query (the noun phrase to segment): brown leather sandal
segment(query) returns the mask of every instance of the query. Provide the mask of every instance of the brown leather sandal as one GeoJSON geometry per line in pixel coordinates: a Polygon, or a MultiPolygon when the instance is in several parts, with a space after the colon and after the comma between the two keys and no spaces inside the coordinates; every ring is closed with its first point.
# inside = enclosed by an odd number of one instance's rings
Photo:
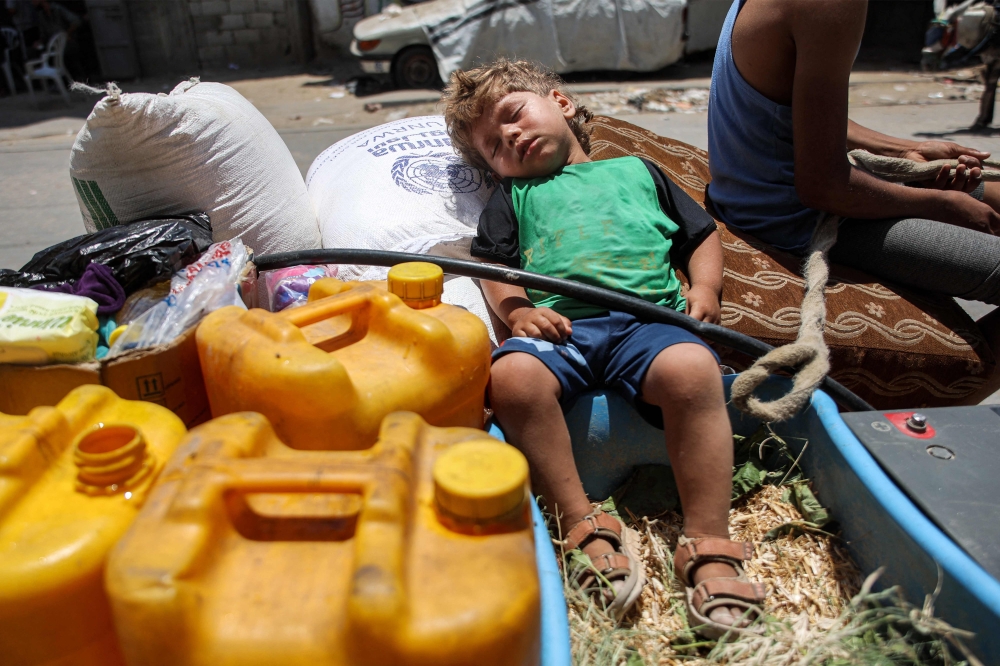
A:
{"type": "Polygon", "coordinates": [[[582,568],[575,573],[576,581],[581,590],[599,597],[604,603],[606,609],[613,617],[621,617],[637,600],[644,584],[645,578],[639,552],[639,535],[620,520],[603,512],[597,511],[586,517],[571,528],[563,542],[566,551],[580,549],[595,539],[600,538],[606,540],[617,552],[604,554],[590,560],[594,568],[582,568]],[[603,583],[602,578],[611,582],[623,581],[622,587],[617,592],[603,583]],[[595,574],[594,569],[600,572],[600,577],[595,574]]]}
{"type": "Polygon", "coordinates": [[[753,554],[753,544],[718,538],[699,538],[691,539],[681,536],[674,557],[674,572],[685,586],[689,624],[696,632],[707,638],[714,639],[729,633],[739,634],[747,633],[748,628],[721,624],[710,619],[709,614],[713,609],[722,606],[741,608],[747,625],[763,615],[760,605],[766,597],[766,587],[759,583],[752,583],[748,580],[742,567],[742,562],[750,559],[753,554]],[[710,562],[724,563],[732,566],[737,575],[733,577],[716,577],[705,579],[696,585],[692,583],[694,571],[700,566],[710,562]]]}

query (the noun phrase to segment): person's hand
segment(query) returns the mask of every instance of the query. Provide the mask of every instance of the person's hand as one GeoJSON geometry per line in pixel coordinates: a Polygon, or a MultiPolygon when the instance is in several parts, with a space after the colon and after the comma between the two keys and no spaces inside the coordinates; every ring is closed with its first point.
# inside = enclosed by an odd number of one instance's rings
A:
{"type": "Polygon", "coordinates": [[[693,318],[707,323],[718,324],[721,316],[721,309],[718,297],[714,290],[704,286],[692,285],[685,295],[687,302],[686,313],[693,318]]]}
{"type": "Polygon", "coordinates": [[[934,216],[941,221],[959,226],[973,229],[994,235],[1000,235],[1000,215],[988,205],[964,194],[957,192],[945,192],[941,194],[943,206],[940,216],[934,216]]]}
{"type": "Polygon", "coordinates": [[[572,334],[572,325],[569,319],[548,308],[525,308],[510,315],[515,320],[511,328],[514,337],[528,337],[542,339],[555,343],[561,343],[572,334]]]}
{"type": "Polygon", "coordinates": [[[936,189],[972,192],[981,182],[981,160],[988,158],[991,153],[962,146],[952,142],[936,141],[925,141],[902,153],[901,157],[919,162],[924,162],[942,159],[957,159],[959,163],[952,177],[949,168],[943,167],[935,179],[920,182],[920,186],[936,189]]]}
{"type": "Polygon", "coordinates": [[[964,156],[974,158],[975,166],[979,166],[979,160],[983,160],[989,157],[991,153],[967,147],[962,146],[953,142],[937,141],[927,141],[916,144],[912,149],[903,151],[900,156],[914,161],[923,162],[941,159],[955,159],[964,156]]]}

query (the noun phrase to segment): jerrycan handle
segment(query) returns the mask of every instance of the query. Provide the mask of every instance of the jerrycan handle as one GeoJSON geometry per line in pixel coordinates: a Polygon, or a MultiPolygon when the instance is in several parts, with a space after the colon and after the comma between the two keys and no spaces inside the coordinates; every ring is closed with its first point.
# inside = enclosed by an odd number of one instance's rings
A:
{"type": "Polygon", "coordinates": [[[382,292],[372,285],[360,283],[348,283],[342,292],[306,304],[297,308],[283,311],[279,315],[301,330],[307,341],[323,351],[331,352],[360,340],[366,335],[371,318],[384,312],[384,308],[372,307],[373,302],[382,292]]]}
{"type": "Polygon", "coordinates": [[[348,283],[345,290],[337,294],[308,303],[300,307],[284,310],[280,315],[297,327],[302,328],[344,314],[354,314],[366,307],[378,295],[378,291],[375,287],[361,283],[348,283]]]}
{"type": "MultiPolygon", "coordinates": [[[[426,262],[406,262],[394,266],[387,274],[387,289],[413,309],[422,309],[439,305],[443,294],[443,271],[439,266],[426,262]]],[[[349,312],[357,311],[372,301],[381,290],[369,284],[351,282],[346,284],[341,292],[309,303],[304,306],[285,311],[281,314],[293,324],[300,328],[349,312]]]]}
{"type": "MultiPolygon", "coordinates": [[[[332,352],[365,336],[371,319],[383,315],[392,307],[383,297],[380,306],[372,307],[378,297],[386,295],[384,291],[369,283],[344,283],[340,292],[312,301],[304,306],[282,312],[281,316],[303,331],[310,343],[325,351],[332,352]],[[350,322],[337,322],[333,320],[344,315],[350,315],[350,322]]],[[[423,309],[440,305],[443,292],[443,272],[441,268],[427,262],[407,262],[394,266],[387,274],[387,290],[399,298],[411,309],[423,309]]]]}

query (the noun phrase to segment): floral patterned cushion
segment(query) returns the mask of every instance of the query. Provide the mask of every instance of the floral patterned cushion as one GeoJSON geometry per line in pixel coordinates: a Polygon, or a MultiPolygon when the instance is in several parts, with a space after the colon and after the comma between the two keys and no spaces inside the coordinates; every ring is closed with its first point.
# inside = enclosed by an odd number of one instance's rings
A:
{"type": "MultiPolygon", "coordinates": [[[[833,264],[826,292],[827,314],[825,337],[831,352],[831,376],[880,410],[961,404],[993,382],[996,362],[975,322],[949,297],[936,294],[919,294],[908,288],[881,284],[875,278],[853,269],[833,264]]],[[[804,285],[800,270],[801,258],[779,251],[717,221],[724,249],[724,283],[722,299],[722,325],[776,346],[791,342],[797,336],[804,285]]],[[[599,116],[592,121],[591,157],[598,160],[634,154],[651,160],[703,206],[706,185],[710,180],[707,152],[690,145],[660,136],[623,121],[599,116]]],[[[739,370],[749,366],[750,358],[718,346],[723,362],[739,370]]]]}

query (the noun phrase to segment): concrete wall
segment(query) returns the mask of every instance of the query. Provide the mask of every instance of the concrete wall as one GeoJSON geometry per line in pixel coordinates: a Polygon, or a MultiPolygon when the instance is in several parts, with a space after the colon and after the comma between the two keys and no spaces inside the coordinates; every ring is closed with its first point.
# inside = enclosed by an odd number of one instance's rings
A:
{"type": "Polygon", "coordinates": [[[199,68],[194,34],[191,28],[187,5],[189,0],[126,0],[134,44],[139,63],[140,75],[147,76],[162,74],[196,74],[199,68]]]}
{"type": "Polygon", "coordinates": [[[166,74],[194,74],[200,69],[219,69],[234,64],[240,67],[285,65],[306,62],[312,55],[308,0],[128,0],[135,44],[143,76],[166,74]]]}

